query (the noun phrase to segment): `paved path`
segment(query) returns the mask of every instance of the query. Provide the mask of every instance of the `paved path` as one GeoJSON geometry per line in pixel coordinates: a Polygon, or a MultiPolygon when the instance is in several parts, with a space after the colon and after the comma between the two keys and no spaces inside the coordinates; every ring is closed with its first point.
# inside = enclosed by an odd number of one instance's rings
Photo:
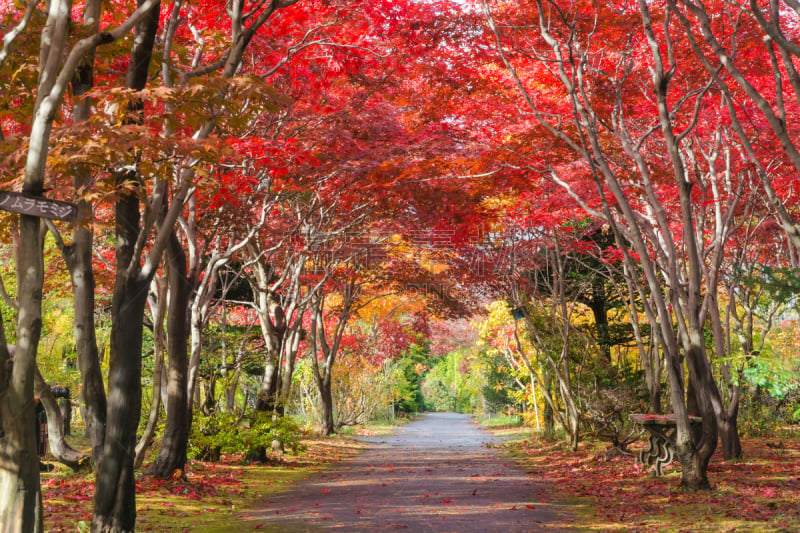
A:
{"type": "Polygon", "coordinates": [[[458,532],[463,533],[557,531],[558,508],[543,500],[541,488],[523,471],[494,449],[485,446],[493,437],[475,426],[465,414],[437,413],[428,415],[397,430],[393,436],[367,440],[373,443],[367,451],[307,480],[298,483],[288,492],[263,501],[260,508],[248,513],[255,528],[267,531],[291,532],[333,530],[344,532],[406,530],[415,532],[458,532]]]}

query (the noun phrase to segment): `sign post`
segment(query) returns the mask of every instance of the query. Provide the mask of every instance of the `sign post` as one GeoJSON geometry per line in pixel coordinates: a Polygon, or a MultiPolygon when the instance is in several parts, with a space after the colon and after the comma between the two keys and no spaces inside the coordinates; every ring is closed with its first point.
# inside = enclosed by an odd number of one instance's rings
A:
{"type": "Polygon", "coordinates": [[[0,191],[0,210],[10,211],[18,213],[50,219],[67,221],[71,222],[77,219],[78,210],[77,205],[61,201],[48,199],[41,197],[30,196],[25,194],[7,191],[0,191]]]}

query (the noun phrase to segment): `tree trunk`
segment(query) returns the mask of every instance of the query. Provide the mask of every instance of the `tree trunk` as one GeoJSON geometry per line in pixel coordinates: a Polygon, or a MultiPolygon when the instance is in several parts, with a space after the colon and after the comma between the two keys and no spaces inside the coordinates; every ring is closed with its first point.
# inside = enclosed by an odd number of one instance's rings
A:
{"type": "Polygon", "coordinates": [[[238,387],[243,363],[246,356],[245,345],[245,339],[242,339],[237,349],[237,353],[233,369],[232,377],[226,374],[225,385],[226,383],[225,394],[225,405],[227,410],[232,411],[236,410],[236,391],[238,387]]]}
{"type": "Polygon", "coordinates": [[[268,351],[265,364],[265,369],[260,390],[259,391],[256,403],[256,410],[268,412],[276,412],[278,408],[277,395],[278,397],[278,380],[280,373],[278,366],[279,358],[279,354],[268,347],[268,351]]]}
{"type": "Polygon", "coordinates": [[[190,418],[188,391],[188,355],[187,344],[189,332],[188,323],[188,314],[191,291],[191,286],[186,274],[186,257],[177,236],[173,232],[166,256],[168,267],[169,293],[169,304],[167,322],[168,358],[168,394],[166,426],[161,448],[155,461],[148,470],[147,474],[167,480],[176,471],[183,473],[187,460],[186,456],[189,436],[190,418]]]}
{"type": "Polygon", "coordinates": [[[215,410],[217,406],[216,393],[216,383],[217,379],[216,374],[212,374],[205,389],[205,396],[202,405],[204,413],[209,413],[215,410]]]}
{"type": "MultiPolygon", "coordinates": [[[[42,517],[43,511],[34,425],[34,376],[36,365],[36,356],[42,328],[42,292],[44,273],[42,236],[40,218],[28,215],[19,215],[20,227],[16,266],[19,308],[17,314],[16,343],[13,364],[0,371],[0,416],[5,434],[0,452],[5,463],[0,470],[0,521],[8,530],[37,533],[43,530],[42,517]]],[[[72,5],[68,0],[52,0],[48,6],[47,21],[41,35],[39,75],[26,159],[22,193],[39,198],[43,194],[45,172],[54,117],[64,93],[56,93],[55,81],[61,68],[61,57],[67,45],[72,5]]],[[[4,328],[0,322],[1,342],[0,364],[8,364],[11,358],[6,344],[4,328]]]]}
{"type": "Polygon", "coordinates": [[[276,297],[270,294],[267,284],[269,277],[268,273],[258,270],[259,277],[256,283],[251,282],[257,305],[259,320],[266,345],[265,367],[259,392],[256,401],[256,410],[267,412],[277,412],[278,404],[280,369],[279,367],[283,344],[287,328],[286,319],[282,308],[276,297]]]}
{"type": "Polygon", "coordinates": [[[646,380],[649,396],[650,412],[654,414],[662,414],[662,395],[660,375],[661,360],[658,339],[658,337],[651,335],[651,343],[648,350],[640,352],[644,360],[644,364],[646,375],[646,380]]]}
{"type": "MultiPolygon", "coordinates": [[[[694,380],[689,379],[687,384],[686,395],[686,407],[689,415],[702,417],[703,416],[698,397],[699,392],[695,390],[694,380]]],[[[699,446],[702,442],[703,436],[703,428],[699,425],[693,425],[691,429],[692,436],[695,446],[699,446]]]]}
{"type": "Polygon", "coordinates": [[[0,315],[0,421],[2,421],[2,438],[0,438],[0,453],[14,468],[0,468],[0,475],[0,523],[8,532],[39,532],[43,530],[42,519],[42,505],[39,472],[39,460],[36,448],[35,421],[33,398],[33,379],[24,372],[25,365],[19,364],[6,343],[4,324],[0,315]]]}
{"type": "Polygon", "coordinates": [[[341,290],[342,306],[332,333],[329,336],[325,329],[324,315],[325,295],[321,291],[317,291],[312,299],[311,310],[310,339],[312,370],[322,405],[322,430],[325,435],[331,435],[335,432],[334,409],[332,395],[332,381],[333,369],[338,353],[342,337],[350,317],[351,307],[356,298],[359,287],[356,282],[355,278],[349,278],[343,285],[341,290]],[[322,369],[318,358],[318,349],[322,351],[322,369]]]}
{"type": "Polygon", "coordinates": [[[157,377],[160,383],[158,390],[161,397],[160,402],[162,406],[166,406],[168,402],[168,370],[162,362],[161,371],[157,377]]]}
{"type": "Polygon", "coordinates": [[[167,291],[167,280],[160,276],[151,283],[151,288],[155,290],[150,292],[153,298],[149,298],[151,315],[153,322],[154,352],[154,359],[152,396],[148,418],[145,428],[135,448],[134,468],[139,470],[152,443],[159,419],[162,402],[161,394],[162,388],[162,377],[164,373],[164,353],[166,348],[164,338],[164,317],[166,313],[167,291]]]}
{"type": "Polygon", "coordinates": [[[33,403],[26,406],[19,401],[18,395],[8,394],[0,407],[3,423],[4,436],[2,440],[2,453],[15,468],[3,468],[0,472],[0,486],[5,487],[0,493],[0,520],[6,532],[43,532],[42,503],[39,474],[39,461],[36,446],[33,403]]]}
{"type": "Polygon", "coordinates": [[[60,462],[68,466],[74,471],[78,471],[88,458],[87,456],[74,449],[65,442],[64,435],[64,424],[61,410],[53,394],[37,368],[34,377],[35,391],[45,409],[48,427],[48,442],[52,455],[60,462]]]}
{"type": "Polygon", "coordinates": [[[609,329],[607,305],[602,281],[594,283],[593,298],[588,302],[588,306],[592,312],[594,318],[598,344],[601,349],[604,358],[607,363],[611,364],[611,347],[612,341],[610,337],[609,329]],[[601,286],[597,287],[598,283],[601,286]]]}
{"type": "Polygon", "coordinates": [[[661,397],[661,391],[660,386],[649,387],[649,401],[651,408],[651,412],[654,414],[661,414],[661,406],[662,402],[661,397]]]}
{"type": "Polygon", "coordinates": [[[327,374],[320,384],[319,388],[322,411],[322,433],[327,436],[335,434],[335,427],[333,407],[332,391],[330,375],[327,374]]]}
{"type": "MultiPolygon", "coordinates": [[[[92,532],[125,532],[134,530],[136,513],[134,468],[136,433],[141,412],[141,371],[143,320],[151,274],[147,276],[142,275],[140,258],[134,257],[141,224],[139,189],[130,192],[118,200],[115,207],[116,231],[116,259],[117,269],[112,302],[111,350],[108,379],[109,396],[103,458],[97,469],[92,532]]],[[[152,53],[159,22],[160,2],[156,2],[145,17],[138,23],[126,79],[126,87],[140,91],[146,86],[152,53]]],[[[143,186],[135,170],[117,173],[116,182],[119,187],[132,182],[143,186]]],[[[134,103],[132,111],[142,111],[141,103],[134,103]]],[[[138,0],[136,5],[141,5],[146,0],[138,0]]]]}
{"type": "Polygon", "coordinates": [[[697,436],[691,430],[684,434],[678,427],[679,455],[683,469],[681,485],[690,490],[710,490],[711,486],[708,480],[707,472],[708,464],[718,444],[718,422],[714,413],[711,395],[718,394],[703,345],[704,337],[701,329],[695,326],[689,330],[690,343],[686,352],[686,360],[689,373],[689,383],[694,392],[702,420],[700,442],[696,442],[697,436]],[[691,446],[691,454],[687,456],[689,443],[691,446]]]}
{"type": "MultiPolygon", "coordinates": [[[[95,286],[91,264],[92,244],[93,239],[90,231],[84,228],[78,228],[73,233],[73,239],[67,262],[72,280],[74,317],[73,324],[78,362],[82,383],[80,396],[83,406],[82,412],[87,435],[92,443],[92,457],[95,467],[101,461],[105,430],[107,403],[101,369],[94,322],[95,286]]],[[[82,201],[79,205],[79,213],[85,213],[88,208],[82,201]]]]}
{"type": "MultiPolygon", "coordinates": [[[[288,311],[278,295],[273,291],[277,288],[269,286],[274,274],[272,267],[259,260],[253,263],[253,277],[248,279],[253,291],[259,322],[266,346],[265,367],[261,385],[256,401],[256,410],[281,414],[284,408],[280,405],[281,373],[280,365],[292,313],[291,306],[288,311]]],[[[293,276],[298,276],[302,270],[299,266],[290,266],[293,276]]],[[[248,249],[250,254],[260,255],[255,245],[250,245],[248,249]]]]}
{"type": "MultiPolygon", "coordinates": [[[[93,237],[92,218],[92,204],[83,199],[77,201],[79,222],[73,231],[71,244],[64,255],[71,279],[73,294],[73,327],[78,363],[82,381],[80,397],[83,405],[82,413],[86,431],[92,446],[92,458],[95,469],[101,460],[104,440],[107,405],[95,330],[95,280],[92,267],[93,237]]],[[[73,109],[75,123],[88,121],[91,116],[92,101],[84,96],[94,85],[94,70],[95,50],[91,51],[76,70],[72,82],[73,93],[78,102],[73,109]]],[[[73,184],[77,192],[91,184],[91,170],[85,165],[79,165],[73,171],[73,184]]],[[[84,23],[96,30],[100,18],[101,2],[87,2],[84,23]]]]}
{"type": "MultiPolygon", "coordinates": [[[[555,413],[553,407],[546,401],[543,412],[543,421],[544,435],[549,438],[552,438],[555,434],[555,413]]],[[[546,371],[542,371],[545,388],[545,393],[550,395],[553,387],[553,380],[551,374],[546,371]]]]}
{"type": "Polygon", "coordinates": [[[161,379],[160,377],[163,373],[164,364],[163,350],[157,345],[154,355],[155,359],[153,374],[153,387],[151,404],[147,422],[144,430],[135,448],[135,453],[134,468],[139,469],[144,461],[145,456],[151,445],[158,423],[162,403],[161,400],[161,379]]]}
{"type": "Polygon", "coordinates": [[[570,441],[570,447],[572,451],[577,451],[578,449],[580,438],[579,424],[579,420],[577,416],[577,413],[573,413],[573,416],[570,416],[569,423],[570,429],[569,433],[570,441]]]}
{"type": "Polygon", "coordinates": [[[71,399],[67,397],[68,398],[61,398],[58,403],[63,420],[63,432],[64,436],[71,436],[71,424],[73,409],[72,411],[71,399]]]}
{"type": "MultiPolygon", "coordinates": [[[[192,412],[193,400],[197,386],[198,376],[200,367],[203,344],[203,331],[204,323],[202,313],[199,306],[195,302],[190,307],[190,330],[189,335],[190,339],[189,358],[187,366],[187,398],[188,396],[187,410],[192,412]]],[[[222,336],[222,341],[224,346],[225,340],[225,333],[223,329],[222,336]]],[[[225,350],[223,346],[223,368],[225,361],[225,350]]]]}
{"type": "MultiPolygon", "coordinates": [[[[118,270],[118,279],[115,287],[112,308],[111,351],[108,384],[109,396],[107,429],[103,457],[97,472],[92,530],[102,532],[121,532],[134,531],[136,514],[134,466],[136,434],[141,410],[141,356],[144,308],[146,303],[148,281],[136,279],[131,280],[119,279],[124,276],[124,271],[118,270]]],[[[138,217],[138,201],[134,200],[136,216],[138,217]]]]}
{"type": "Polygon", "coordinates": [[[710,456],[705,458],[695,451],[693,440],[691,434],[681,435],[679,434],[677,438],[678,441],[676,454],[682,468],[681,486],[686,489],[691,491],[710,490],[711,487],[707,475],[707,469],[710,456]]]}
{"type": "Polygon", "coordinates": [[[718,421],[724,460],[728,460],[741,458],[743,453],[741,440],[738,429],[738,420],[739,394],[737,390],[732,399],[725,417],[718,421]]]}
{"type": "Polygon", "coordinates": [[[288,403],[292,388],[294,371],[302,337],[301,332],[302,318],[294,322],[285,336],[284,345],[284,363],[281,370],[282,374],[280,380],[279,402],[283,410],[288,403]]]}
{"type": "Polygon", "coordinates": [[[20,246],[18,250],[17,269],[19,292],[19,308],[17,324],[17,341],[7,397],[9,411],[3,414],[4,423],[10,428],[6,431],[4,451],[7,457],[14,457],[17,469],[2,469],[3,478],[0,484],[9,500],[2,501],[0,514],[5,515],[6,511],[12,509],[25,526],[22,531],[42,531],[42,508],[38,454],[35,446],[33,396],[36,355],[41,333],[42,319],[41,312],[43,277],[43,253],[39,219],[28,215],[20,215],[20,246]],[[21,417],[12,422],[11,417],[21,417]]]}

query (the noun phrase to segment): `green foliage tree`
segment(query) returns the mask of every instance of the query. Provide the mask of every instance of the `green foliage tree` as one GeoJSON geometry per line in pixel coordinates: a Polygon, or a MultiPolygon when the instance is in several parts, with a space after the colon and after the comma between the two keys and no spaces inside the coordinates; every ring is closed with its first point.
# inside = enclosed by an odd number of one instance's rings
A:
{"type": "Polygon", "coordinates": [[[452,388],[443,382],[440,378],[428,377],[422,385],[422,390],[426,409],[431,411],[440,412],[450,412],[456,410],[456,395],[452,388]]]}
{"type": "Polygon", "coordinates": [[[514,370],[510,368],[503,355],[496,351],[483,351],[480,355],[485,367],[485,382],[481,388],[481,393],[484,400],[484,409],[487,414],[494,414],[502,412],[510,406],[520,403],[520,393],[525,393],[526,389],[522,387],[520,381],[514,377],[514,370]]]}
{"type": "Polygon", "coordinates": [[[450,410],[461,412],[471,413],[483,408],[482,392],[481,390],[486,379],[485,370],[481,365],[479,358],[474,356],[470,350],[463,349],[449,352],[436,361],[426,375],[425,382],[422,387],[427,408],[435,411],[450,410]],[[443,391],[441,385],[447,390],[446,399],[442,397],[443,391]],[[442,404],[449,407],[442,408],[442,404]]]}
{"type": "Polygon", "coordinates": [[[406,413],[413,413],[425,411],[425,401],[422,389],[422,384],[429,367],[431,356],[429,342],[421,340],[410,345],[407,350],[403,352],[398,362],[402,377],[397,384],[397,396],[396,411],[406,413]]]}

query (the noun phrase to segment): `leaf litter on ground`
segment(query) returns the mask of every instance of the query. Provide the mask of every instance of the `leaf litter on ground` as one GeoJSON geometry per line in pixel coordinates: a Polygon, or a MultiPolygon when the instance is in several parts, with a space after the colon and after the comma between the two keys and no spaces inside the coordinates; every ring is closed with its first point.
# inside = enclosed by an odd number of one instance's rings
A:
{"type": "Polygon", "coordinates": [[[543,501],[559,501],[575,508],[577,516],[575,523],[564,522],[565,528],[668,533],[683,531],[756,531],[760,533],[800,531],[800,473],[797,467],[800,462],[800,430],[781,436],[781,447],[768,446],[772,439],[754,438],[743,440],[744,458],[723,462],[720,449],[712,459],[709,469],[709,478],[713,486],[712,491],[690,492],[680,488],[680,465],[676,462],[666,468],[664,477],[653,477],[634,459],[647,442],[632,445],[633,456],[624,455],[607,458],[608,443],[592,441],[581,443],[578,452],[570,451],[564,443],[527,438],[506,443],[505,448],[522,463],[533,480],[544,483],[543,501]]]}
{"type": "MultiPolygon", "coordinates": [[[[216,463],[191,461],[183,475],[179,473],[166,480],[141,475],[136,479],[137,501],[137,531],[225,531],[239,523],[244,524],[236,515],[244,513],[258,501],[278,492],[288,483],[299,480],[363,449],[364,445],[349,438],[304,438],[307,449],[302,455],[286,455],[275,459],[269,464],[244,464],[241,456],[228,456],[216,463]],[[186,523],[191,523],[191,529],[186,528],[186,523]]],[[[46,531],[55,533],[87,530],[91,522],[94,496],[94,475],[85,473],[75,473],[60,467],[51,472],[42,474],[42,488],[46,531]]]]}

